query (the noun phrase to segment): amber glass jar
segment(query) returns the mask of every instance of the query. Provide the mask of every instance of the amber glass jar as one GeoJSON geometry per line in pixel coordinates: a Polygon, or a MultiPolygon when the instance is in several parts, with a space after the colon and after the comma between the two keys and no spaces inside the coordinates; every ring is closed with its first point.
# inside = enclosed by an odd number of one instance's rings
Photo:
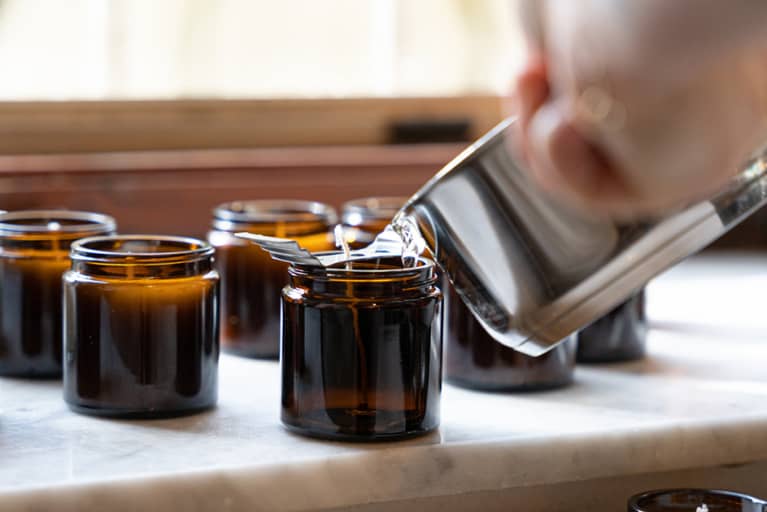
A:
{"type": "Polygon", "coordinates": [[[645,356],[648,327],[645,311],[645,291],[641,290],[626,302],[581,331],[579,335],[579,343],[577,357],[578,362],[588,363],[595,362],[610,362],[629,361],[639,359],[645,356]]]}
{"type": "Polygon", "coordinates": [[[353,200],[345,203],[342,207],[342,221],[345,226],[354,227],[371,234],[375,235],[383,231],[393,218],[406,202],[408,198],[404,197],[369,197],[353,200]]]}
{"type": "Polygon", "coordinates": [[[0,214],[0,375],[49,378],[61,376],[62,346],[62,275],[70,266],[69,252],[72,242],[82,237],[115,232],[115,221],[111,217],[95,213],[58,210],[29,210],[0,214]]]}
{"type": "Polygon", "coordinates": [[[540,357],[531,357],[504,346],[493,339],[484,329],[467,308],[447,279],[443,279],[442,288],[446,296],[445,303],[445,378],[452,384],[462,387],[492,391],[528,391],[549,389],[563,386],[572,382],[574,373],[576,351],[578,342],[577,335],[573,335],[564,342],[540,357]]]}
{"type": "Polygon", "coordinates": [[[208,234],[208,240],[216,249],[216,266],[221,276],[222,345],[225,351],[243,356],[261,358],[277,358],[279,354],[280,300],[281,289],[288,283],[287,264],[271,259],[270,255],[255,245],[235,237],[234,233],[244,231],[257,234],[293,239],[309,251],[325,251],[335,249],[332,228],[338,220],[334,209],[321,203],[289,200],[260,200],[256,201],[239,201],[223,204],[214,210],[213,230],[208,234]]]}
{"type": "Polygon", "coordinates": [[[350,268],[290,267],[290,286],[283,291],[284,310],[281,355],[282,377],[282,421],[290,429],[305,435],[346,440],[376,440],[399,439],[429,432],[438,426],[441,385],[441,293],[437,287],[433,263],[425,258],[414,268],[402,268],[398,258],[372,263],[356,263],[350,268]]]}
{"type": "Polygon", "coordinates": [[[356,199],[342,204],[342,221],[345,231],[347,242],[352,249],[360,249],[370,244],[378,234],[382,232],[405,203],[407,199],[406,197],[372,197],[356,199]]]}
{"type": "Polygon", "coordinates": [[[670,489],[650,492],[630,497],[627,508],[628,512],[695,512],[699,511],[714,512],[763,512],[767,510],[767,501],[743,494],[730,491],[702,489],[670,489]]]}
{"type": "Polygon", "coordinates": [[[218,300],[218,273],[212,268],[213,248],[205,242],[190,238],[147,235],[128,235],[82,239],[72,245],[72,269],[64,276],[64,397],[70,408],[81,413],[119,417],[163,417],[184,414],[211,407],[216,403],[219,347],[218,300]]]}

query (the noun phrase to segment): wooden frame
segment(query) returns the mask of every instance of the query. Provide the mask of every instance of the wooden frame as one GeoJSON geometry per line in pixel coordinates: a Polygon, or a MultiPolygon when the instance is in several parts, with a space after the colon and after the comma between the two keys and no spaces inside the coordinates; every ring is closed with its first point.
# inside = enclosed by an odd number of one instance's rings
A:
{"type": "Polygon", "coordinates": [[[466,140],[476,138],[497,123],[503,117],[502,98],[495,96],[471,96],[448,98],[372,98],[348,99],[244,100],[111,101],[43,102],[0,102],[0,154],[56,153],[183,149],[236,148],[319,145],[376,145],[390,142],[392,123],[411,120],[432,122],[463,120],[470,124],[466,140]]]}

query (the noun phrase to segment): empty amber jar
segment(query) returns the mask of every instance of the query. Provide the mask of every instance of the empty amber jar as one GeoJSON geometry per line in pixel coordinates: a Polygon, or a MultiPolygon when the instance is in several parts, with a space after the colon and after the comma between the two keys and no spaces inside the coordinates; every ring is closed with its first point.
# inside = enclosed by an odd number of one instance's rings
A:
{"type": "Polygon", "coordinates": [[[445,294],[445,377],[448,382],[461,387],[492,391],[528,391],[549,389],[564,386],[572,382],[575,368],[575,358],[578,342],[577,335],[573,335],[550,351],[540,357],[531,357],[500,344],[490,336],[467,308],[447,279],[443,279],[442,289],[445,294]]]}
{"type": "Polygon", "coordinates": [[[47,378],[60,376],[62,369],[62,276],[70,265],[69,253],[72,242],[82,237],[115,232],[115,221],[111,217],[95,213],[58,210],[28,210],[0,214],[0,375],[10,376],[47,378]]]}
{"type": "Polygon", "coordinates": [[[580,332],[577,361],[585,363],[629,361],[639,359],[645,356],[648,327],[645,310],[645,292],[642,290],[627,301],[580,332]]]}
{"type": "Polygon", "coordinates": [[[281,357],[282,379],[282,421],[290,429],[305,435],[344,440],[393,440],[422,434],[437,428],[439,421],[439,403],[441,391],[441,293],[437,287],[433,263],[425,258],[414,268],[402,268],[399,258],[391,258],[377,263],[356,263],[350,268],[290,267],[290,286],[283,291],[283,323],[281,357]]]}
{"type": "Polygon", "coordinates": [[[72,269],[64,276],[64,398],[71,409],[81,413],[119,417],[165,417],[195,412],[215,405],[217,396],[219,343],[218,302],[218,273],[212,268],[213,248],[205,242],[190,238],[147,235],[128,235],[82,239],[72,245],[72,269]]]}
{"type": "Polygon", "coordinates": [[[767,501],[743,494],[730,491],[702,489],[669,489],[649,492],[634,496],[629,499],[627,510],[631,512],[697,512],[701,511],[710,512],[767,512],[767,501]]]}
{"type": "Polygon", "coordinates": [[[258,358],[277,358],[279,354],[280,300],[281,289],[288,283],[288,264],[271,259],[269,254],[253,244],[235,237],[234,233],[243,231],[257,234],[294,239],[303,247],[311,251],[326,251],[334,248],[332,229],[337,219],[335,211],[329,206],[315,202],[288,200],[257,200],[253,201],[239,201],[223,204],[214,210],[213,230],[208,234],[208,240],[216,249],[216,266],[221,276],[221,294],[222,346],[225,351],[239,355],[258,358]]]}

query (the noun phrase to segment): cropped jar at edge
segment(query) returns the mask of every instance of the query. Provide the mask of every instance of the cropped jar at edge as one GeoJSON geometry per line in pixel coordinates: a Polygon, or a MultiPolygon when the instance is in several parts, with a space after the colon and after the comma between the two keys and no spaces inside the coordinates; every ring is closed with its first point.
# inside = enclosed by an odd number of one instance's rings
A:
{"type": "Polygon", "coordinates": [[[574,334],[542,356],[531,357],[502,345],[490,336],[472,314],[447,279],[443,277],[442,286],[445,298],[445,379],[453,385],[474,389],[493,391],[530,391],[550,389],[565,386],[573,381],[575,369],[578,335],[574,334]]]}
{"type": "Polygon", "coordinates": [[[96,213],[62,210],[30,210],[0,213],[0,375],[9,376],[51,378],[60,376],[62,371],[62,276],[70,265],[70,246],[74,241],[83,237],[113,233],[115,229],[114,218],[96,213]]]}
{"type": "Polygon", "coordinates": [[[212,268],[213,248],[205,242],[190,238],[152,235],[127,235],[83,239],[72,245],[72,268],[64,277],[64,398],[71,409],[81,413],[118,417],[164,417],[190,413],[214,406],[217,399],[219,342],[218,303],[218,273],[212,268]]]}
{"type": "Polygon", "coordinates": [[[296,266],[290,268],[290,286],[283,290],[283,321],[281,355],[282,385],[282,421],[290,429],[306,435],[343,440],[380,440],[399,439],[429,432],[438,427],[441,394],[442,296],[437,286],[433,262],[424,258],[414,268],[402,268],[399,258],[390,258],[377,267],[368,263],[355,263],[352,268],[319,268],[296,266]]]}
{"type": "Polygon", "coordinates": [[[236,232],[247,232],[296,240],[301,246],[313,252],[326,251],[334,248],[332,229],[338,219],[333,207],[317,202],[290,200],[254,200],[225,203],[214,209],[213,229],[208,233],[208,240],[216,250],[216,267],[221,276],[221,298],[222,346],[225,351],[242,356],[273,359],[279,356],[280,302],[281,289],[288,283],[288,264],[273,260],[269,254],[255,245],[234,236],[236,232]]]}
{"type": "Polygon", "coordinates": [[[628,512],[697,512],[703,510],[710,512],[764,512],[767,508],[767,502],[763,499],[733,491],[714,489],[682,488],[678,489],[664,489],[647,492],[633,496],[628,500],[627,507],[628,512]]]}

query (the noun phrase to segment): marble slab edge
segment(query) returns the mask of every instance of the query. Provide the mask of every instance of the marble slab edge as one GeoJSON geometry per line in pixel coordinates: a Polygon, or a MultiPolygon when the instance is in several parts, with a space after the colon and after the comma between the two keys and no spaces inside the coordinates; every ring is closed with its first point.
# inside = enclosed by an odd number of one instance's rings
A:
{"type": "Polygon", "coordinates": [[[190,472],[95,481],[50,487],[0,490],[0,510],[23,512],[46,510],[81,512],[108,510],[112,512],[183,510],[187,512],[206,511],[304,511],[406,499],[431,497],[545,484],[580,481],[604,477],[748,463],[767,459],[767,417],[742,418],[737,421],[677,421],[662,425],[617,429],[607,433],[585,432],[556,436],[529,436],[485,442],[471,442],[446,445],[393,445],[385,448],[295,464],[214,468],[190,472]]]}

